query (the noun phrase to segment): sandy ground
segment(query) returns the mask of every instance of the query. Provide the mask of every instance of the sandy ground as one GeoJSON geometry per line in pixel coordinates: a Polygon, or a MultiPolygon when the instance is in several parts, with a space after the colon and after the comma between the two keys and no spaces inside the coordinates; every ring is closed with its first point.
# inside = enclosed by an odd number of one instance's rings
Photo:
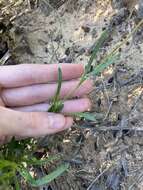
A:
{"type": "MultiPolygon", "coordinates": [[[[124,46],[120,49],[121,57],[117,64],[109,68],[100,76],[95,79],[95,89],[91,96],[93,103],[93,108],[92,112],[99,116],[100,114],[100,120],[96,123],[79,122],[79,125],[84,125],[85,128],[78,129],[74,127],[69,131],[63,134],[53,136],[47,138],[47,144],[52,146],[50,150],[53,154],[60,152],[65,155],[65,159],[72,160],[71,169],[67,175],[60,178],[53,182],[47,189],[54,190],[103,190],[107,189],[112,190],[143,190],[143,160],[142,162],[143,155],[143,89],[143,33],[141,28],[139,32],[131,37],[124,46]]],[[[12,41],[13,39],[12,53],[17,63],[43,63],[48,64],[65,62],[78,64],[79,63],[87,64],[91,54],[92,48],[97,39],[103,30],[109,26],[113,28],[111,37],[101,50],[101,52],[98,56],[97,61],[99,61],[105,54],[109,52],[120,42],[134,29],[136,22],[136,15],[135,6],[137,2],[129,8],[130,13],[122,12],[124,10],[116,10],[112,8],[110,1],[93,1],[89,0],[69,1],[58,9],[53,9],[47,2],[43,0],[38,7],[33,10],[29,10],[14,20],[14,25],[11,30],[12,41]],[[129,14],[134,10],[133,15],[129,14]]]]}

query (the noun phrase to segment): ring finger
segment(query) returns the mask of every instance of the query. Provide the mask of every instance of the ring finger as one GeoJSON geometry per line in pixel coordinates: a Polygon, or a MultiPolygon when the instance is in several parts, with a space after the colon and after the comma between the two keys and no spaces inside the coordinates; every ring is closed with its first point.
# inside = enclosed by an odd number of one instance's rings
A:
{"type": "MultiPolygon", "coordinates": [[[[87,98],[81,98],[83,99],[71,100],[65,101],[64,104],[63,110],[60,112],[65,113],[82,112],[89,110],[91,107],[91,103],[89,99],[87,98]]],[[[15,107],[11,109],[13,109],[17,111],[28,112],[47,112],[50,107],[51,106],[47,103],[40,103],[42,104],[37,104],[29,106],[15,107]]]]}

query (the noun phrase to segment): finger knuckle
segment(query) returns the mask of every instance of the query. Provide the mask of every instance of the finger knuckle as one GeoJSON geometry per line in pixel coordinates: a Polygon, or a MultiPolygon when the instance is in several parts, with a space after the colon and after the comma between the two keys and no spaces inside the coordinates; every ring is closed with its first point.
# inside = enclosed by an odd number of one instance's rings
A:
{"type": "Polygon", "coordinates": [[[33,130],[36,130],[38,125],[37,124],[37,118],[36,113],[31,112],[30,114],[29,112],[29,126],[28,127],[33,130]]]}

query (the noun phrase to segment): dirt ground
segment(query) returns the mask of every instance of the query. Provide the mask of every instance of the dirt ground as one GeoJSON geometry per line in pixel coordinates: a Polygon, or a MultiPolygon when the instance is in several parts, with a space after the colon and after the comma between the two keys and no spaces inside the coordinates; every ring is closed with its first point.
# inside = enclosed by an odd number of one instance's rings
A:
{"type": "MultiPolygon", "coordinates": [[[[70,161],[71,165],[69,172],[56,180],[46,187],[40,187],[44,190],[113,190],[143,190],[143,28],[139,28],[141,29],[133,35],[123,47],[119,49],[121,56],[120,60],[115,64],[107,69],[102,75],[95,78],[95,88],[91,95],[93,106],[92,111],[97,117],[97,122],[91,123],[87,121],[77,121],[76,123],[79,127],[75,126],[64,133],[44,138],[40,140],[40,148],[47,147],[52,154],[61,153],[65,156],[65,160],[70,161]]],[[[78,64],[79,63],[87,64],[92,51],[93,46],[102,31],[107,28],[111,28],[111,34],[110,38],[103,46],[97,60],[97,64],[106,53],[111,51],[119,42],[123,41],[134,28],[141,16],[137,11],[138,1],[128,2],[127,7],[114,7],[109,0],[105,1],[99,0],[69,0],[62,4],[62,1],[50,1],[42,0],[37,4],[31,4],[22,3],[19,7],[18,5],[14,8],[16,17],[13,17],[13,8],[8,14],[13,24],[10,28],[10,33],[3,38],[7,41],[10,50],[4,60],[4,64],[31,63],[43,63],[48,64],[65,62],[78,64]],[[24,7],[25,11],[21,8],[24,7]]],[[[0,47],[0,55],[3,49],[5,49],[0,47]]],[[[6,15],[6,12],[0,14],[6,15]]],[[[47,168],[44,168],[45,173],[47,168]]]]}

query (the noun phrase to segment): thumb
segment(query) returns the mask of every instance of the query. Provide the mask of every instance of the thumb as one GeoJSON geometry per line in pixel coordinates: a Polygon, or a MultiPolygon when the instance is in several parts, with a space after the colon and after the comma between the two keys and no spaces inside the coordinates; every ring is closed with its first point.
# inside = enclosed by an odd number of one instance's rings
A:
{"type": "Polygon", "coordinates": [[[30,137],[38,137],[43,136],[49,134],[57,133],[58,132],[66,129],[72,126],[73,120],[71,117],[65,117],[61,114],[57,114],[44,112],[30,112],[30,113],[14,111],[12,110],[1,106],[0,109],[1,120],[0,121],[0,136],[4,135],[5,136],[11,136],[30,137]]]}

